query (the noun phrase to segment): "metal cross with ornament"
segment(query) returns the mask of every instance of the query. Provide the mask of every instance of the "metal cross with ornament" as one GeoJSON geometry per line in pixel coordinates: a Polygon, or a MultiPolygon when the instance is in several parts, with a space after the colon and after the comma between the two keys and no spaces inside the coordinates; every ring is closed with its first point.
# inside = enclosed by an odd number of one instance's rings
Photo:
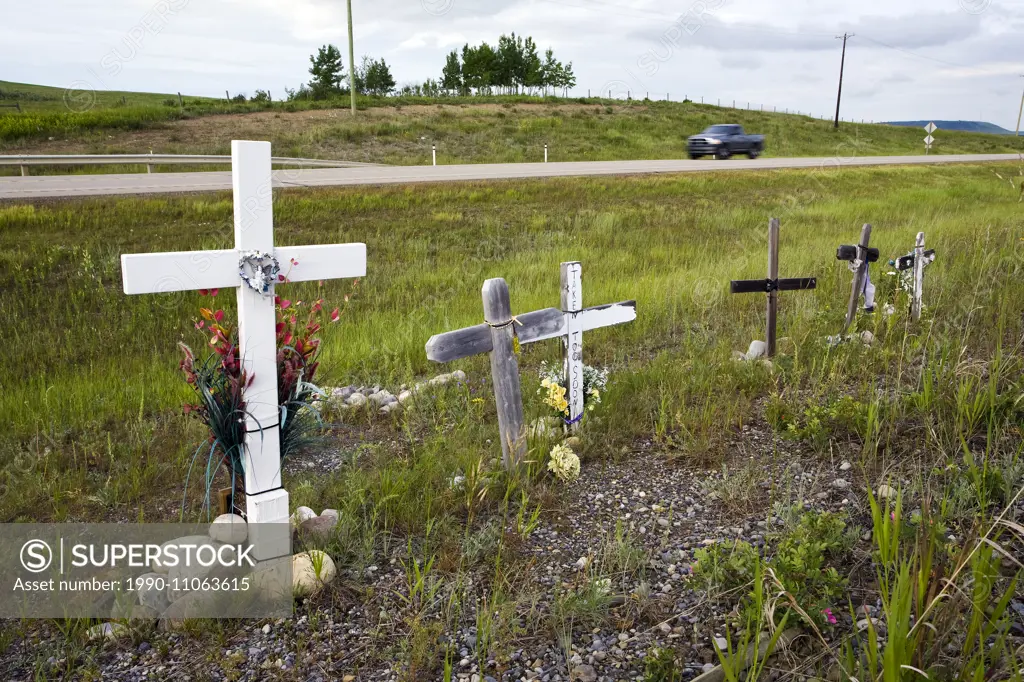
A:
{"type": "Polygon", "coordinates": [[[280,263],[298,263],[287,273],[290,282],[362,277],[366,270],[366,246],[360,243],[275,248],[273,230],[271,146],[269,142],[232,141],[232,165],[235,249],[124,255],[120,256],[125,294],[165,293],[191,290],[237,288],[238,332],[243,370],[251,381],[244,392],[247,416],[243,462],[247,521],[256,559],[270,559],[291,553],[287,535],[268,530],[261,535],[260,524],[287,524],[289,520],[288,492],[282,487],[277,364],[276,319],[274,290],[280,263]]]}
{"type": "Polygon", "coordinates": [[[914,250],[910,253],[899,258],[891,264],[895,266],[901,277],[910,280],[909,285],[911,293],[911,318],[919,321],[923,305],[922,301],[923,295],[924,268],[935,260],[935,249],[925,250],[925,236],[923,232],[919,232],[916,237],[914,250]],[[909,279],[904,275],[909,274],[909,279]]]}

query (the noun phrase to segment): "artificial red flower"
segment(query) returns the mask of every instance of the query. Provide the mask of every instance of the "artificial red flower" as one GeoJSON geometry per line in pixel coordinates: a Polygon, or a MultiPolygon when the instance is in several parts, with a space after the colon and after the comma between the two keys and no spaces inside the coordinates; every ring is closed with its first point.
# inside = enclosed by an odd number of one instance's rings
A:
{"type": "Polygon", "coordinates": [[[330,314],[330,318],[332,322],[338,322],[340,319],[340,313],[339,308],[335,308],[330,314]]]}
{"type": "Polygon", "coordinates": [[[280,300],[279,304],[282,310],[284,310],[290,307],[291,306],[291,302],[292,301],[284,299],[286,300],[280,300]]]}
{"type": "Polygon", "coordinates": [[[223,320],[224,316],[224,311],[222,310],[217,310],[217,311],[213,313],[213,317],[217,322],[221,322],[223,320]]]}
{"type": "Polygon", "coordinates": [[[208,291],[211,297],[215,297],[219,293],[219,289],[215,288],[208,291]]]}

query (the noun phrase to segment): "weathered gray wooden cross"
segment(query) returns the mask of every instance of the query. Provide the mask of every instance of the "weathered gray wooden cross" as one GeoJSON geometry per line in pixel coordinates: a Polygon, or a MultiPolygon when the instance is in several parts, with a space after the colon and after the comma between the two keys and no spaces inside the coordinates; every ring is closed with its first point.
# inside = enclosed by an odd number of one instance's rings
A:
{"type": "Polygon", "coordinates": [[[774,357],[776,350],[776,341],[778,298],[778,291],[795,290],[807,290],[816,288],[816,278],[800,278],[778,279],[779,230],[780,224],[778,219],[770,218],[768,234],[769,242],[768,265],[768,274],[767,279],[730,281],[730,293],[767,293],[766,357],[774,357]]]}
{"type": "Polygon", "coordinates": [[[527,453],[519,372],[513,338],[521,345],[561,337],[563,345],[563,369],[570,414],[568,423],[572,429],[577,428],[583,413],[583,384],[582,333],[588,330],[630,322],[636,318],[635,300],[588,308],[582,308],[581,264],[576,262],[561,263],[561,309],[548,308],[516,316],[512,314],[508,285],[503,278],[488,279],[483,283],[482,293],[485,323],[479,325],[432,336],[426,344],[427,358],[437,362],[447,362],[489,352],[505,467],[518,464],[527,453]]]}
{"type": "Polygon", "coordinates": [[[268,527],[261,535],[260,524],[289,523],[288,491],[282,489],[277,365],[276,320],[273,278],[260,286],[252,285],[259,270],[271,264],[294,264],[287,274],[290,282],[358,277],[366,275],[366,245],[359,243],[275,248],[273,230],[271,146],[269,142],[232,141],[232,163],[235,249],[126,255],[120,256],[125,294],[158,293],[236,287],[240,352],[244,370],[252,382],[244,391],[247,415],[243,462],[247,520],[256,558],[263,559],[278,557],[290,552],[278,539],[289,537],[268,527]]]}
{"type": "Polygon", "coordinates": [[[923,305],[922,301],[923,295],[923,282],[924,268],[936,259],[934,249],[925,250],[925,236],[923,232],[919,232],[916,237],[914,250],[909,254],[898,258],[894,264],[901,274],[907,270],[913,268],[911,290],[911,318],[919,321],[923,305]]]}
{"type": "Polygon", "coordinates": [[[865,300],[865,310],[869,312],[874,311],[874,302],[875,286],[870,282],[869,264],[877,261],[879,257],[879,249],[869,247],[872,226],[868,224],[863,224],[860,241],[857,246],[847,245],[841,245],[837,250],[837,259],[848,262],[850,268],[854,275],[850,299],[843,329],[843,335],[848,330],[855,317],[860,297],[863,293],[865,300]]]}

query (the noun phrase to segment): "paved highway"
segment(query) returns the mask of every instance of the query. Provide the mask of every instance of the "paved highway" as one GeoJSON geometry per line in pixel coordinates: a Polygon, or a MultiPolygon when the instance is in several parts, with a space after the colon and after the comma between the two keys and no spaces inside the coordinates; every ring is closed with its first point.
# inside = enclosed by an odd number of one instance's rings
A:
{"type": "MultiPolygon", "coordinates": [[[[1019,154],[975,154],[968,155],[871,156],[836,158],[775,158],[716,160],[658,160],[450,165],[440,166],[392,166],[320,169],[286,169],[273,172],[275,187],[307,187],[485,180],[502,179],[591,176],[807,168],[831,169],[861,166],[1001,162],[1022,160],[1019,154]]],[[[231,189],[231,173],[221,172],[0,177],[0,199],[24,199],[113,195],[131,195],[221,191],[231,189]]]]}

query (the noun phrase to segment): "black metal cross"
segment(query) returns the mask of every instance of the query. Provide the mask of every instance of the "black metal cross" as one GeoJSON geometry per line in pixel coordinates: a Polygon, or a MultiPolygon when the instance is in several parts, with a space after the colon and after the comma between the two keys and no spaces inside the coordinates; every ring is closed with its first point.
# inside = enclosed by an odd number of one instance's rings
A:
{"type": "Polygon", "coordinates": [[[769,239],[768,274],[767,279],[730,281],[730,293],[767,293],[766,356],[771,357],[775,355],[778,300],[778,291],[816,289],[816,278],[799,278],[779,279],[778,274],[779,229],[780,224],[778,219],[772,218],[769,223],[768,235],[769,239]]]}

